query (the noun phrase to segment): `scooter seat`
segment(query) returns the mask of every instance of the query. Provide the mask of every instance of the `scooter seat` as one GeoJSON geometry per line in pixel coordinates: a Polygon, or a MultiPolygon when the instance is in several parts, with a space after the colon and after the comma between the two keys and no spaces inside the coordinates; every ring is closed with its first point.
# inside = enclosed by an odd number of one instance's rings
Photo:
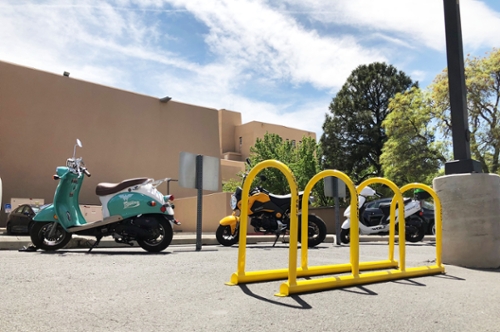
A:
{"type": "Polygon", "coordinates": [[[99,196],[104,196],[116,193],[128,187],[134,186],[137,185],[142,184],[148,180],[150,179],[148,178],[134,178],[132,179],[128,179],[123,181],[119,183],[99,183],[96,188],[96,195],[99,196]]]}
{"type": "MultiPolygon", "coordinates": [[[[384,215],[389,215],[390,211],[390,208],[391,202],[386,202],[388,203],[381,203],[379,206],[379,207],[382,211],[384,215]]],[[[410,198],[405,197],[403,198],[404,202],[404,205],[406,205],[412,201],[412,199],[410,198]]],[[[398,208],[398,204],[396,202],[396,208],[398,208]]]]}

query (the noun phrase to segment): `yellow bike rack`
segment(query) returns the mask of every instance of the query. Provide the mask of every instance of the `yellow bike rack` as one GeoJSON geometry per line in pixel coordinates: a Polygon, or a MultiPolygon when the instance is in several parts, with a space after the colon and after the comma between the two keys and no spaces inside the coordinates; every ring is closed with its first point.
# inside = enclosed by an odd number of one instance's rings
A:
{"type": "Polygon", "coordinates": [[[383,178],[373,178],[366,180],[358,186],[357,190],[352,181],[346,174],[336,170],[326,170],[319,173],[312,178],[306,186],[302,203],[301,236],[301,267],[297,267],[298,233],[298,188],[292,172],[285,164],[275,160],[266,160],[256,165],[248,174],[242,189],[242,202],[240,220],[238,258],[237,271],[233,273],[227,285],[283,279],[288,279],[285,283],[281,284],[279,292],[275,296],[287,296],[291,294],[337,288],[392,280],[444,273],[441,257],[442,249],[442,235],[441,204],[439,198],[432,188],[422,184],[415,183],[404,186],[400,189],[391,181],[383,178]],[[374,183],[382,183],[394,190],[395,196],[391,203],[390,212],[389,256],[387,260],[368,262],[359,262],[359,229],[358,220],[359,209],[350,215],[351,230],[350,241],[350,263],[321,266],[308,266],[308,200],[314,186],[319,180],[332,175],[342,180],[348,186],[351,196],[351,206],[358,206],[358,195],[365,186],[374,183]],[[288,268],[271,270],[251,271],[245,271],[246,259],[246,240],[248,224],[248,201],[251,184],[258,173],[268,167],[278,168],[285,176],[290,186],[291,196],[289,256],[288,268]],[[406,268],[405,259],[405,231],[404,208],[399,210],[399,262],[394,259],[395,235],[395,216],[396,202],[403,208],[404,202],[401,193],[413,188],[418,188],[427,191],[434,199],[436,210],[436,264],[432,266],[426,266],[406,268]],[[350,272],[351,275],[329,277],[317,279],[296,281],[298,277],[305,277],[350,272]],[[359,270],[393,269],[381,271],[369,272],[360,274],[359,270]]]}
{"type": "MultiPolygon", "coordinates": [[[[291,294],[323,290],[392,280],[444,273],[444,268],[441,262],[441,206],[438,196],[431,188],[422,184],[410,184],[399,189],[393,182],[382,178],[373,178],[365,181],[357,187],[358,194],[366,186],[373,183],[382,183],[388,186],[394,191],[395,195],[391,203],[390,214],[389,259],[385,261],[359,263],[359,236],[358,219],[353,223],[353,213],[351,213],[350,258],[351,275],[330,277],[308,280],[296,281],[299,275],[296,271],[296,250],[292,252],[292,246],[290,245],[290,256],[288,281],[280,285],[280,292],[274,295],[279,296],[287,296],[291,294]],[[434,199],[438,213],[436,220],[436,265],[409,268],[405,267],[405,231],[404,208],[399,209],[399,249],[400,258],[399,265],[394,259],[395,227],[395,210],[397,201],[400,207],[404,207],[403,197],[401,193],[412,188],[419,188],[429,192],[434,199]],[[377,271],[360,274],[358,270],[369,265],[373,269],[388,268],[399,268],[395,270],[377,271]]],[[[321,172],[308,183],[307,190],[303,195],[309,195],[313,185],[322,177],[321,172]]],[[[347,181],[339,176],[348,186],[352,197],[356,197],[351,206],[357,206],[357,195],[353,194],[353,188],[352,181],[347,181]]],[[[307,265],[307,246],[302,247],[302,271],[307,265]]],[[[338,264],[337,269],[343,268],[346,264],[338,264]]],[[[290,237],[290,244],[297,240],[290,237]]],[[[306,236],[303,230],[301,241],[306,236]]],[[[303,212],[305,216],[307,209],[303,207],[303,212]]]]}

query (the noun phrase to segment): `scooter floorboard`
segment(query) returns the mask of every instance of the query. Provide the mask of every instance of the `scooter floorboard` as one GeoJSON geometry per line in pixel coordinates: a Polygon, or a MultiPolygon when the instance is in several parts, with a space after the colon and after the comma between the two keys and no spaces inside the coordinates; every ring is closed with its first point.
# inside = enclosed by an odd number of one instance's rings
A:
{"type": "Polygon", "coordinates": [[[95,228],[109,224],[119,221],[124,219],[121,216],[117,215],[115,216],[111,216],[102,220],[97,221],[90,223],[85,224],[78,226],[74,226],[70,228],[67,229],[67,232],[72,233],[78,232],[83,230],[95,228]]]}

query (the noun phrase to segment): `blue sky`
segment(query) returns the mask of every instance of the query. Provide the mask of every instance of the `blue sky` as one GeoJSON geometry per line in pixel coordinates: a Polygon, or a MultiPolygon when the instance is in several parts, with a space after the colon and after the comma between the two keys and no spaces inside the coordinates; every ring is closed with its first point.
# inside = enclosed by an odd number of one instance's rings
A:
{"type": "MultiPolygon", "coordinates": [[[[114,0],[43,1],[0,0],[0,60],[59,74],[67,71],[75,78],[156,97],[170,96],[176,101],[219,109],[241,111],[244,123],[255,120],[293,127],[315,132],[319,139],[329,104],[348,76],[359,65],[382,61],[393,65],[418,81],[424,89],[446,65],[443,0],[272,0],[114,0]]],[[[500,47],[500,0],[460,0],[464,53],[482,57],[494,47],[500,47]]]]}

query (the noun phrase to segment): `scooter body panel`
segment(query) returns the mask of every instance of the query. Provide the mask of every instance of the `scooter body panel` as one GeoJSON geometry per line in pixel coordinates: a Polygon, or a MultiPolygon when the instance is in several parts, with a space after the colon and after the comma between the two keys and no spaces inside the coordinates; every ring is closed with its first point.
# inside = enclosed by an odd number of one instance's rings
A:
{"type": "MultiPolygon", "coordinates": [[[[359,231],[361,235],[366,235],[375,234],[383,232],[389,232],[389,224],[385,225],[367,226],[361,223],[357,223],[359,224],[359,231]]],[[[350,218],[344,221],[341,227],[343,229],[350,229],[350,218]]]]}
{"type": "Polygon", "coordinates": [[[57,221],[54,217],[56,214],[53,204],[50,204],[43,209],[38,212],[33,219],[33,221],[38,222],[53,222],[57,221]]]}
{"type": "Polygon", "coordinates": [[[161,213],[160,208],[164,203],[156,200],[149,196],[136,192],[124,192],[113,196],[107,204],[108,209],[111,216],[117,215],[121,215],[124,219],[143,214],[161,213]]]}
{"type": "Polygon", "coordinates": [[[78,226],[86,224],[86,221],[81,212],[78,202],[79,194],[83,180],[83,174],[80,175],[70,172],[68,167],[57,167],[56,174],[59,178],[59,182],[54,197],[54,202],[39,212],[33,219],[36,222],[50,222],[55,221],[59,223],[65,230],[73,226],[78,226]]]}
{"type": "MultiPolygon", "coordinates": [[[[361,194],[358,198],[358,206],[361,207],[363,206],[367,199],[365,196],[361,196],[361,194]]],[[[343,215],[348,219],[350,218],[351,209],[351,205],[350,204],[346,210],[345,210],[343,215]]]]}

